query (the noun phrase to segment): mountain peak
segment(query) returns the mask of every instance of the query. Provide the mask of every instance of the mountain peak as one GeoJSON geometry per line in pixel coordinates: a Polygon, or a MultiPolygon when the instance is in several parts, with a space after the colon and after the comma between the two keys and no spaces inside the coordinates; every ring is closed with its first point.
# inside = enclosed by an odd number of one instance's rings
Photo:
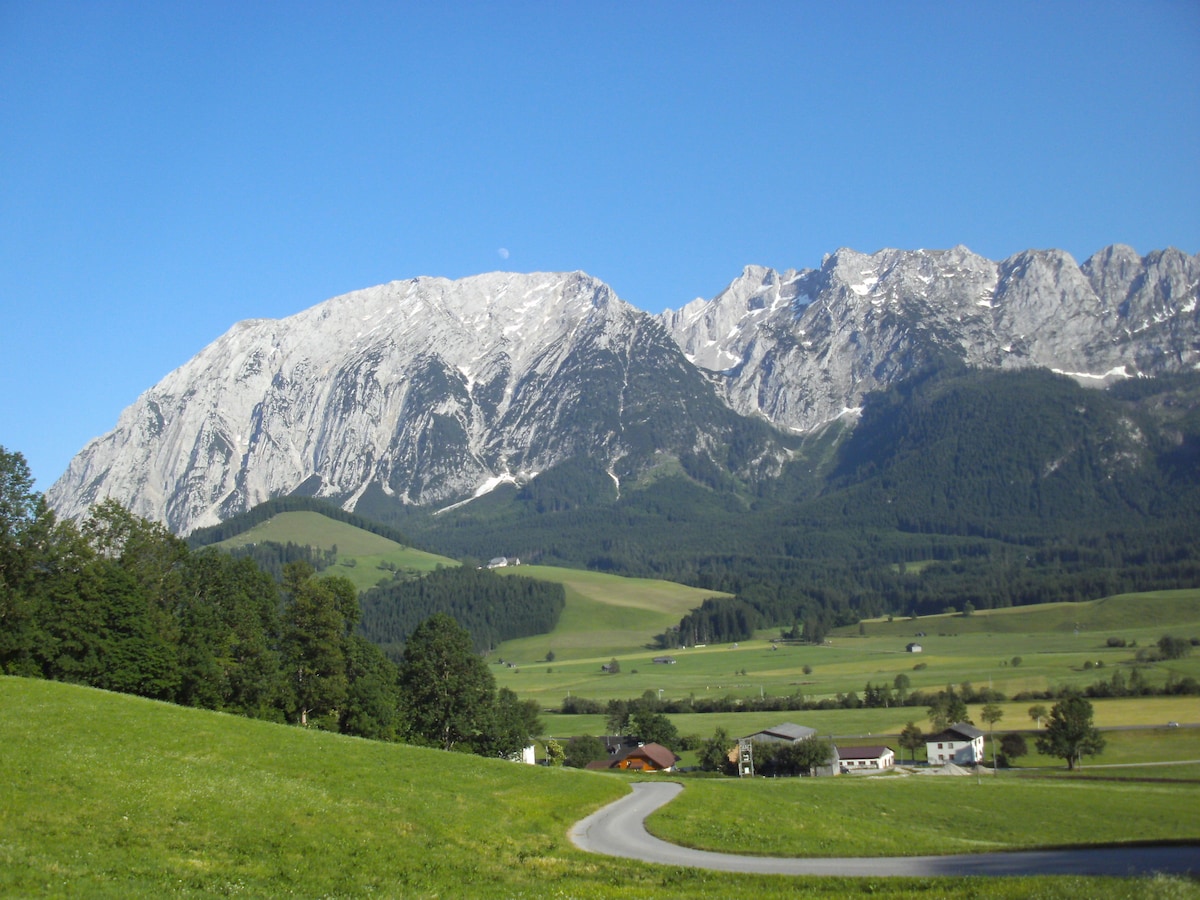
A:
{"type": "Polygon", "coordinates": [[[1050,367],[1095,385],[1115,371],[1131,375],[1179,371],[1200,365],[1197,311],[1200,259],[1170,249],[1139,258],[1132,249],[1114,244],[1079,266],[1062,250],[1030,250],[994,263],[960,245],[946,250],[837,250],[816,269],[783,270],[750,264],[717,295],[653,317],[626,304],[606,284],[583,272],[487,273],[456,280],[426,276],[348,292],[283,319],[242,321],[146,392],[122,413],[114,430],[90,442],[46,495],[59,514],[76,517],[101,498],[114,497],[134,511],[183,533],[290,492],[318,493],[352,508],[363,502],[446,506],[500,483],[521,483],[566,461],[583,458],[614,487],[671,458],[701,481],[752,479],[775,470],[786,455],[779,431],[808,432],[861,405],[863,396],[923,368],[954,361],[987,368],[1050,367]]]}

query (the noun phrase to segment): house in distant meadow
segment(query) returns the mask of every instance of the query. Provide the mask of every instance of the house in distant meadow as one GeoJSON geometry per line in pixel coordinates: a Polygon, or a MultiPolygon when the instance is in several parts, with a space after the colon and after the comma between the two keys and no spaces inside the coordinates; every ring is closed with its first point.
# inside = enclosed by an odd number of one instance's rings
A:
{"type": "Polygon", "coordinates": [[[895,755],[892,749],[886,746],[875,745],[855,747],[836,747],[842,771],[850,772],[874,770],[883,771],[892,768],[895,763],[895,755]]]}
{"type": "Polygon", "coordinates": [[[929,765],[942,765],[948,763],[960,765],[976,765],[984,760],[984,732],[972,725],[965,723],[956,723],[940,732],[926,737],[927,757],[929,765]]]}
{"type": "Polygon", "coordinates": [[[912,653],[919,653],[923,652],[923,646],[919,643],[914,642],[910,643],[906,646],[906,651],[912,653]]]}

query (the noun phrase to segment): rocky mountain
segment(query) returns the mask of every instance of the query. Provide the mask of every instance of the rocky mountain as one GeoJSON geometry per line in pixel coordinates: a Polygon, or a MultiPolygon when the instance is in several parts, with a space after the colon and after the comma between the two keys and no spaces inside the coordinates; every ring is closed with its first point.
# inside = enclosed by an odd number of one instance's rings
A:
{"type": "Polygon", "coordinates": [[[583,274],[491,274],[455,281],[419,277],[337,297],[286,319],[241,322],[125,409],[113,431],[89,443],[46,495],[60,514],[75,516],[109,495],[180,533],[219,521],[276,495],[303,493],[332,498],[352,509],[364,500],[441,507],[474,497],[503,482],[525,482],[565,461],[586,458],[606,471],[614,490],[654,468],[684,472],[703,483],[736,485],[775,475],[789,455],[787,432],[808,432],[858,406],[865,392],[885,386],[923,367],[953,360],[984,368],[1048,367],[1098,385],[1115,378],[1195,369],[1200,362],[1200,259],[1170,249],[1141,258],[1130,248],[1114,245],[1079,266],[1061,251],[1031,251],[994,263],[959,247],[944,251],[836,252],[818,269],[781,272],[751,266],[719,296],[653,317],[622,302],[607,286],[583,274]]]}
{"type": "Polygon", "coordinates": [[[586,456],[604,467],[615,487],[666,457],[750,477],[778,468],[788,454],[771,428],[733,413],[655,319],[620,300],[607,286],[583,274],[493,274],[456,281],[424,277],[355,291],[285,319],[242,322],[149,390],[122,414],[114,430],[88,444],[46,496],[61,515],[76,516],[103,497],[115,497],[137,513],[185,534],[282,494],[301,493],[334,498],[351,510],[369,492],[403,504],[446,505],[487,491],[499,483],[525,481],[567,459],[586,456]]]}
{"type": "Polygon", "coordinates": [[[715,299],[695,302],[659,317],[693,363],[710,372],[730,405],[744,415],[760,414],[778,426],[804,433],[856,406],[864,393],[886,386],[919,367],[950,359],[985,368],[1046,367],[1098,386],[1118,378],[1186,370],[1200,365],[1200,258],[1169,249],[1140,258],[1131,247],[1116,245],[1101,251],[1080,266],[1062,250],[1026,251],[1001,262],[992,262],[960,246],[944,251],[885,250],[867,255],[844,249],[826,257],[820,269],[777,271],[751,265],[715,299]]]}

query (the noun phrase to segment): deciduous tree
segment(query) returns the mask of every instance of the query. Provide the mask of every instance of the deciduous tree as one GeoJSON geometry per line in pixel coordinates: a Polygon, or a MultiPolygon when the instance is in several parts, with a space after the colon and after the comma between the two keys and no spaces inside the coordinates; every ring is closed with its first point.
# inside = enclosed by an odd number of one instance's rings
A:
{"type": "Polygon", "coordinates": [[[569,740],[565,748],[565,765],[574,768],[584,768],[591,762],[602,760],[608,758],[608,752],[603,742],[597,737],[591,735],[575,736],[569,740]]]}
{"type": "Polygon", "coordinates": [[[1093,709],[1090,702],[1080,696],[1068,696],[1054,705],[1051,710],[1045,731],[1036,738],[1036,746],[1041,754],[1065,759],[1070,770],[1075,768],[1083,755],[1091,756],[1101,753],[1106,741],[1093,725],[1093,709]]]}
{"type": "Polygon", "coordinates": [[[993,725],[1002,719],[1004,714],[1002,709],[997,703],[989,702],[982,709],[980,715],[981,720],[988,725],[993,751],[993,768],[997,767],[996,756],[996,749],[993,725]]]}
{"type": "Polygon", "coordinates": [[[728,754],[735,742],[730,737],[725,729],[717,728],[711,738],[704,742],[699,753],[699,766],[704,771],[727,772],[731,767],[728,758],[728,754]]]}
{"type": "Polygon", "coordinates": [[[1041,728],[1041,720],[1047,716],[1047,710],[1045,706],[1041,704],[1035,704],[1028,709],[1028,714],[1031,720],[1035,721],[1037,727],[1041,728]]]}
{"type": "Polygon", "coordinates": [[[1012,732],[1002,736],[1000,740],[1000,747],[1001,757],[1005,765],[1011,765],[1012,761],[1028,754],[1028,746],[1024,735],[1016,732],[1012,732]]]}
{"type": "Polygon", "coordinates": [[[419,742],[449,750],[464,745],[469,747],[482,736],[489,724],[494,702],[494,679],[481,658],[474,652],[469,634],[449,615],[438,613],[419,625],[408,639],[400,669],[400,676],[408,735],[419,742]]]}
{"type": "Polygon", "coordinates": [[[899,738],[900,747],[910,750],[910,760],[915,763],[915,753],[924,743],[925,737],[920,728],[914,724],[914,722],[908,721],[900,733],[899,738]]]}

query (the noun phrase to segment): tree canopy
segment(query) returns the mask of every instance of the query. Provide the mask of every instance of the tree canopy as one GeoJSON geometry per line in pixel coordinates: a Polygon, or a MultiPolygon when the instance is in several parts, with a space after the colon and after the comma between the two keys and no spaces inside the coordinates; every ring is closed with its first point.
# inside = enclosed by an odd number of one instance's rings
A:
{"type": "Polygon", "coordinates": [[[1105,747],[1105,740],[1093,723],[1093,707],[1089,701],[1079,696],[1069,696],[1056,703],[1051,709],[1045,730],[1036,739],[1036,746],[1040,753],[1066,760],[1068,769],[1074,769],[1083,756],[1099,755],[1105,747]]]}

